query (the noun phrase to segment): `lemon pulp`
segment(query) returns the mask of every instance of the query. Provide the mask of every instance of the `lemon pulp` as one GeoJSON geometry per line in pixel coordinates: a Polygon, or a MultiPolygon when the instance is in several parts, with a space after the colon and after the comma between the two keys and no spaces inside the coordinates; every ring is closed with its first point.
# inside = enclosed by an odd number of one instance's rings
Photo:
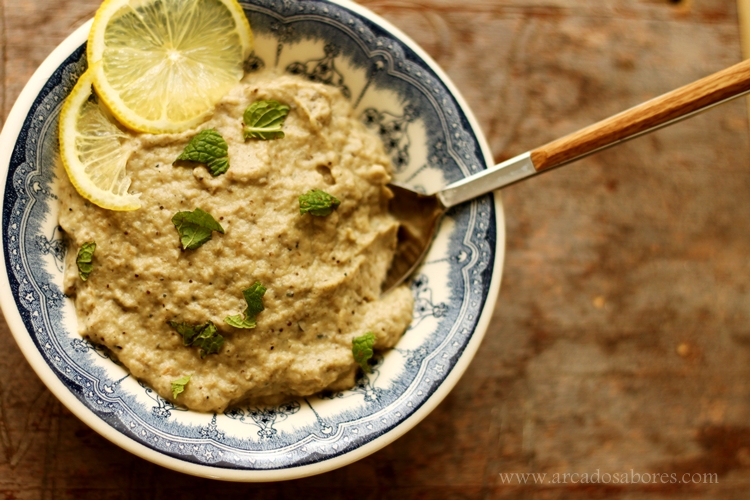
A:
{"type": "Polygon", "coordinates": [[[88,70],[80,78],[62,108],[59,124],[59,132],[61,160],[71,182],[82,196],[96,205],[113,210],[135,210],[141,206],[138,195],[129,194],[130,179],[127,175],[126,165],[135,145],[133,137],[122,129],[92,91],[92,74],[88,70]]]}
{"type": "Polygon", "coordinates": [[[242,9],[236,0],[106,0],[97,12],[88,40],[87,54],[97,92],[121,123],[137,131],[153,133],[178,132],[194,127],[206,119],[216,104],[243,77],[243,63],[252,49],[252,32],[242,9]]]}

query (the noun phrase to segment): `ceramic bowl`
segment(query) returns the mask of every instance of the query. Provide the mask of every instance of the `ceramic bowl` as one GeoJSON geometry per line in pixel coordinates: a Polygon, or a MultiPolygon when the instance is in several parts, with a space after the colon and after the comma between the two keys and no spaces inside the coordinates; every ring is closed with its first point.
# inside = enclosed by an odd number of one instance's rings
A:
{"type": "MultiPolygon", "coordinates": [[[[57,126],[61,105],[85,67],[85,42],[90,24],[86,24],[65,40],[36,71],[13,108],[0,138],[2,161],[2,310],[22,352],[51,391],[80,419],[115,444],[157,464],[194,475],[237,481],[269,481],[308,476],[346,465],[384,447],[416,425],[448,394],[472,359],[488,325],[499,288],[504,246],[504,220],[499,198],[489,195],[450,210],[423,265],[410,281],[415,301],[413,321],[396,347],[378,357],[372,373],[364,375],[351,390],[307,397],[276,407],[237,407],[220,414],[195,413],[166,401],[109,358],[106,352],[78,336],[74,305],[61,291],[65,238],[57,223],[59,205],[56,193],[61,170],[58,151],[57,126]]],[[[428,189],[435,188],[486,168],[493,162],[487,144],[466,104],[443,72],[415,43],[385,20],[347,0],[254,0],[242,3],[255,33],[256,47],[246,65],[247,72],[273,67],[337,87],[348,97],[368,127],[381,136],[394,164],[396,180],[428,189]]]]}

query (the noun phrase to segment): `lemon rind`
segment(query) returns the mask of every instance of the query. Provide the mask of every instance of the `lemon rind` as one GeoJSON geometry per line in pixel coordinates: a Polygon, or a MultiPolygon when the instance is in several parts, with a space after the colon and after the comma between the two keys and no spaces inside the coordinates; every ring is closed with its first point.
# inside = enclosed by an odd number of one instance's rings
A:
{"type": "MultiPolygon", "coordinates": [[[[106,27],[107,22],[113,14],[123,7],[128,4],[130,0],[105,0],[100,6],[96,13],[89,33],[87,47],[87,58],[90,63],[100,60],[102,55],[103,46],[93,42],[97,39],[103,39],[103,31],[106,27]]],[[[237,28],[237,32],[240,37],[243,49],[243,59],[246,59],[252,51],[254,46],[254,38],[251,27],[242,7],[237,0],[219,0],[227,7],[236,23],[237,28]]]]}
{"type": "MultiPolygon", "coordinates": [[[[156,134],[161,133],[178,133],[196,127],[208,119],[212,113],[215,103],[186,120],[176,121],[165,118],[155,120],[145,119],[125,103],[118,93],[108,82],[101,60],[104,47],[102,43],[96,43],[104,39],[104,32],[110,19],[118,11],[129,4],[129,0],[105,0],[97,11],[89,34],[87,46],[87,58],[97,93],[121,124],[129,128],[140,132],[156,134]]],[[[245,60],[252,53],[254,39],[249,22],[240,4],[235,0],[218,0],[227,7],[235,23],[235,31],[239,37],[242,48],[242,59],[245,60]]]]}
{"type": "Polygon", "coordinates": [[[100,61],[90,66],[93,75],[94,83],[98,95],[121,123],[127,127],[139,132],[155,134],[166,133],[178,133],[196,127],[209,118],[213,111],[213,106],[200,114],[191,119],[177,122],[167,119],[153,120],[141,119],[139,115],[126,105],[117,92],[108,83],[100,61]]]}
{"type": "Polygon", "coordinates": [[[71,183],[81,196],[98,206],[107,209],[118,211],[131,211],[141,208],[140,194],[117,195],[108,191],[103,190],[94,184],[89,177],[85,175],[85,167],[78,157],[75,144],[76,136],[78,111],[86,102],[91,94],[93,79],[91,71],[86,71],[79,79],[63,105],[60,115],[59,128],[60,158],[71,183]]]}

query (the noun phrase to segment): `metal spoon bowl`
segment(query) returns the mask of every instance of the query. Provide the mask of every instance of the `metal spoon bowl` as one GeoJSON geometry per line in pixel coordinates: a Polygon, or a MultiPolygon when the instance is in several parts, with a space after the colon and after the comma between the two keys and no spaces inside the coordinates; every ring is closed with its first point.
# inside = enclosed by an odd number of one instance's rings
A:
{"type": "Polygon", "coordinates": [[[750,92],[750,59],[651,100],[490,168],[444,187],[435,193],[423,194],[403,184],[390,183],[394,196],[390,202],[390,210],[401,223],[395,256],[382,287],[384,293],[399,285],[411,275],[426,255],[443,214],[451,207],[545,171],[573,162],[586,156],[677,122],[750,92]]]}

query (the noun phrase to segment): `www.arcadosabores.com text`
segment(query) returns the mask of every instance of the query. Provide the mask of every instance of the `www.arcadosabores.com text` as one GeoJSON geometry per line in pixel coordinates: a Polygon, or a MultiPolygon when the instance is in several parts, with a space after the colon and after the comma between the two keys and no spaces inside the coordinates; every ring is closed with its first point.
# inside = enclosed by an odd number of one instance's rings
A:
{"type": "Polygon", "coordinates": [[[506,484],[718,484],[718,473],[692,473],[688,472],[682,473],[656,473],[652,472],[640,473],[632,469],[627,472],[602,472],[598,469],[592,473],[500,473],[501,483],[506,484]]]}

